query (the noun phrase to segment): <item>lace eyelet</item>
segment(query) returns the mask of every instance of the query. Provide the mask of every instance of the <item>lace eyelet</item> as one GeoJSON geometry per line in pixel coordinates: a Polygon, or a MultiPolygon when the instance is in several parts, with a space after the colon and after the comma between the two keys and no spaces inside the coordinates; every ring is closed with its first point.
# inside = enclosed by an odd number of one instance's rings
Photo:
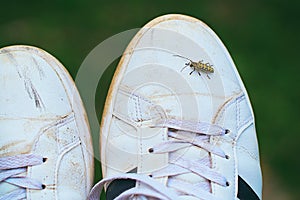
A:
{"type": "Polygon", "coordinates": [[[44,164],[46,162],[48,158],[44,157],[43,160],[44,164]]]}
{"type": "Polygon", "coordinates": [[[45,189],[46,187],[46,185],[44,184],[42,184],[42,189],[45,189]]]}
{"type": "Polygon", "coordinates": [[[154,149],[153,148],[149,148],[148,151],[149,153],[153,153],[154,151],[154,149]]]}
{"type": "Polygon", "coordinates": [[[230,156],[229,155],[225,155],[225,157],[228,161],[230,158],[230,156]]]}
{"type": "Polygon", "coordinates": [[[229,134],[230,132],[229,128],[228,130],[227,128],[225,131],[225,134],[229,134]]]}
{"type": "Polygon", "coordinates": [[[230,185],[230,184],[227,180],[226,182],[226,186],[229,187],[230,185]]]}

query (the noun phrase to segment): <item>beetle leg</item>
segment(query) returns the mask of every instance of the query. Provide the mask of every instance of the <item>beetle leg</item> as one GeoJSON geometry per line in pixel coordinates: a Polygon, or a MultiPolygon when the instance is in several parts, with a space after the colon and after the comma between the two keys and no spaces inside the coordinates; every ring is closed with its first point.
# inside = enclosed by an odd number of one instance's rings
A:
{"type": "Polygon", "coordinates": [[[192,70],[189,75],[191,75],[195,70],[195,68],[193,68],[193,72],[192,70]]]}

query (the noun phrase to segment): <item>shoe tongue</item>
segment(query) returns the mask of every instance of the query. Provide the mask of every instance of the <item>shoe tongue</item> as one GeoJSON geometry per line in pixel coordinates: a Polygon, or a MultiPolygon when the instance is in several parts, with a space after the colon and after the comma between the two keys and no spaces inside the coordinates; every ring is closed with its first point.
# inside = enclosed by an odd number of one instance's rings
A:
{"type": "MultiPolygon", "coordinates": [[[[166,128],[161,128],[147,127],[155,125],[155,121],[159,118],[160,119],[170,117],[198,122],[199,115],[198,110],[189,105],[196,105],[196,96],[191,97],[181,96],[182,101],[178,100],[176,96],[172,95],[172,93],[168,94],[169,91],[158,87],[159,88],[153,87],[147,88],[147,94],[145,85],[144,88],[139,88],[139,91],[127,91],[127,87],[121,87],[122,93],[117,97],[124,98],[124,104],[120,104],[120,109],[116,109],[121,113],[125,113],[128,112],[128,107],[130,112],[128,113],[131,119],[141,124],[140,129],[143,136],[150,136],[143,142],[145,143],[149,142],[150,147],[158,143],[150,144],[151,138],[154,138],[153,132],[157,135],[167,135],[167,130],[165,134],[157,134],[166,128]],[[131,98],[128,98],[128,96],[123,94],[131,94],[131,98]],[[136,119],[137,116],[142,117],[142,120],[136,119]],[[154,89],[156,89],[156,96],[151,94],[154,93],[154,89]],[[140,109],[135,109],[137,104],[140,109]],[[184,106],[179,102],[185,102],[184,106]]],[[[189,160],[206,160],[206,165],[211,166],[208,152],[196,146],[192,146],[170,153],[169,154],[169,159],[183,158],[189,160]]],[[[210,190],[210,185],[209,181],[202,177],[191,172],[191,173],[184,174],[175,176],[175,178],[193,184],[208,185],[207,189],[210,190]]],[[[145,173],[157,170],[158,162],[153,169],[155,161],[164,157],[162,154],[152,154],[150,158],[150,154],[147,159],[143,158],[143,169],[139,169],[139,173],[145,173]]],[[[166,179],[162,179],[157,181],[167,184],[166,179]]],[[[173,140],[170,136],[167,140],[173,140]]],[[[200,111],[204,113],[204,110],[200,111]]],[[[208,116],[202,116],[207,118],[208,116]]],[[[212,112],[207,110],[207,112],[212,112]]],[[[163,142],[161,141],[157,143],[163,142]]]]}
{"type": "MultiPolygon", "coordinates": [[[[211,167],[211,159],[208,152],[198,147],[194,146],[191,146],[186,148],[178,150],[169,154],[169,162],[175,164],[179,159],[184,160],[191,161],[201,164],[199,165],[204,165],[208,167],[211,167]]],[[[210,193],[210,182],[206,179],[192,172],[184,174],[183,174],[172,177],[169,177],[169,179],[174,179],[195,185],[204,186],[205,186],[205,188],[201,188],[202,190],[206,190],[210,193]]]]}
{"type": "MultiPolygon", "coordinates": [[[[186,93],[186,88],[177,84],[171,84],[176,87],[173,91],[159,85],[152,85],[148,84],[135,90],[130,89],[124,85],[119,88],[118,98],[121,102],[116,107],[116,111],[122,115],[128,115],[130,119],[141,125],[140,126],[140,130],[143,136],[149,136],[143,140],[143,144],[150,143],[146,145],[150,147],[163,141],[151,143],[153,136],[148,135],[148,132],[155,135],[167,135],[167,133],[166,128],[149,128],[149,126],[154,125],[157,118],[172,118],[197,122],[202,121],[211,123],[213,114],[216,108],[212,106],[212,97],[208,95],[190,95],[190,93],[186,93]],[[198,102],[205,104],[209,103],[210,106],[202,107],[198,102]],[[164,134],[157,134],[162,130],[166,131],[164,134]],[[175,90],[178,93],[174,93],[175,90]]],[[[169,157],[175,158],[181,157],[188,160],[206,160],[206,163],[210,168],[211,164],[210,158],[208,152],[198,147],[192,146],[191,147],[179,150],[169,154],[169,157]]],[[[191,173],[184,174],[169,178],[174,178],[189,183],[203,185],[207,186],[204,190],[210,191],[210,182],[204,178],[191,172],[191,173]]],[[[152,166],[158,158],[164,160],[163,155],[153,154],[154,159],[144,157],[143,162],[143,169],[139,169],[138,173],[145,173],[157,170],[157,165],[154,169],[152,166]]],[[[167,184],[166,178],[157,181],[167,184]]],[[[144,151],[145,155],[147,155],[147,151],[144,151]]],[[[157,140],[158,141],[162,139],[161,138],[157,140]]],[[[168,139],[171,140],[170,136],[168,139]]]]}
{"type": "Polygon", "coordinates": [[[122,193],[129,189],[134,188],[136,184],[136,182],[135,180],[127,179],[129,180],[118,179],[113,181],[108,185],[106,192],[106,200],[112,200],[114,199],[122,193]]]}

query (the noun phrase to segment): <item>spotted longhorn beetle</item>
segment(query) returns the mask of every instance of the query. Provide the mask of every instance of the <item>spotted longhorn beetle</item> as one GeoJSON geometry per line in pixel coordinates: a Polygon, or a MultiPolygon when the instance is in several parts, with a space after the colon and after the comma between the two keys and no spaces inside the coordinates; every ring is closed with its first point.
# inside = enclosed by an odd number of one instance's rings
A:
{"type": "Polygon", "coordinates": [[[209,75],[207,74],[212,73],[214,73],[214,69],[211,64],[207,63],[203,63],[203,60],[196,62],[195,62],[188,58],[180,55],[173,55],[175,56],[183,58],[189,60],[189,62],[184,64],[186,65],[181,69],[181,73],[187,66],[189,66],[194,70],[189,73],[190,75],[194,72],[195,72],[196,70],[201,77],[201,73],[199,72],[203,72],[206,73],[207,77],[210,79],[209,75]]]}

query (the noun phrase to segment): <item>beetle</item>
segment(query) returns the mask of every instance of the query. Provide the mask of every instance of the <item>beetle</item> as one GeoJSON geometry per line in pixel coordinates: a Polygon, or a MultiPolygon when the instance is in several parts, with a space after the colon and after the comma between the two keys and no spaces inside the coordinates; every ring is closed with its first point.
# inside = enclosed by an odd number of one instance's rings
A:
{"type": "Polygon", "coordinates": [[[201,73],[199,72],[203,72],[206,73],[207,77],[210,79],[209,75],[207,74],[212,73],[214,73],[214,70],[213,65],[212,65],[208,63],[204,63],[203,60],[196,62],[195,62],[188,58],[180,55],[174,55],[174,56],[183,58],[189,60],[189,62],[184,64],[186,65],[181,69],[181,73],[187,66],[189,66],[194,70],[189,73],[190,75],[194,72],[195,72],[196,70],[201,77],[201,73]]]}

